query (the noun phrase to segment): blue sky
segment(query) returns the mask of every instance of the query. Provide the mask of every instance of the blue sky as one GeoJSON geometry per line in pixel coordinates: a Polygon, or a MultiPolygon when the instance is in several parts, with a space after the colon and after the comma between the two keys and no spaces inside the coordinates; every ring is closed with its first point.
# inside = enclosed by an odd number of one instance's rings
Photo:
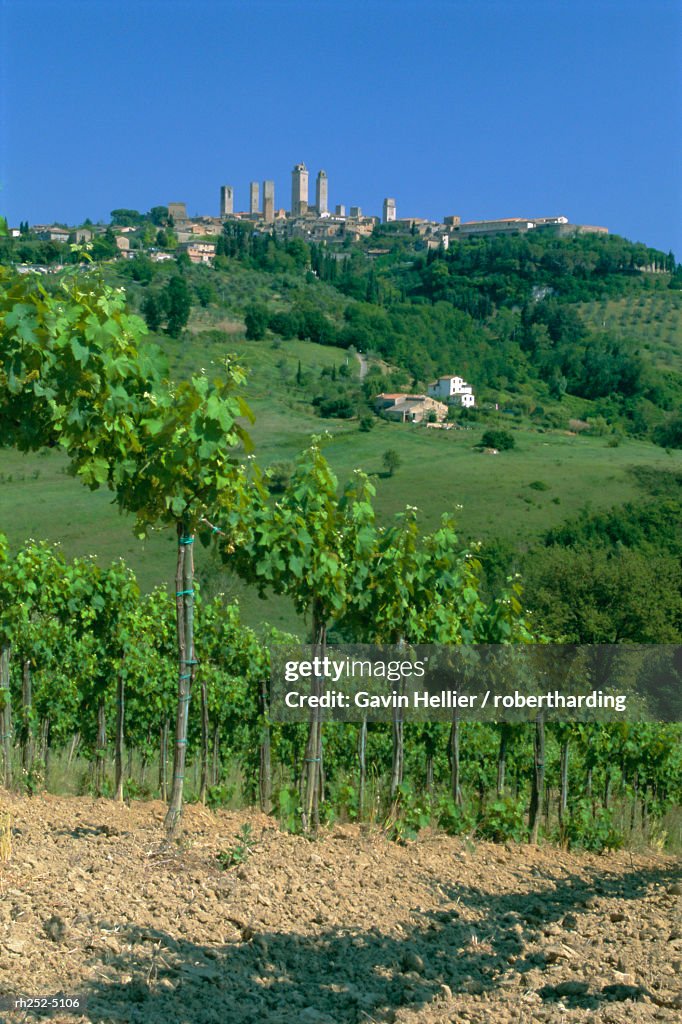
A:
{"type": "Polygon", "coordinates": [[[219,184],[234,184],[238,209],[246,209],[249,180],[275,179],[277,206],[290,206],[290,168],[303,159],[314,177],[321,166],[328,172],[330,204],[360,205],[367,213],[380,213],[383,196],[396,196],[399,216],[480,218],[564,214],[572,221],[607,225],[612,231],[682,255],[681,127],[682,9],[676,0],[419,0],[223,0],[136,0],[0,0],[1,80],[0,209],[12,223],[107,219],[113,207],[147,208],[175,200],[186,200],[189,212],[217,214],[219,184]]]}

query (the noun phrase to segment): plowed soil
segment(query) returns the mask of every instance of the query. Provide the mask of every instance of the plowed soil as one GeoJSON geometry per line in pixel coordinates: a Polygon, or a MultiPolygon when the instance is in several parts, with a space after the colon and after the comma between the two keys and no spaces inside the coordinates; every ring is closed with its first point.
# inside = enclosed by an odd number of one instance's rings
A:
{"type": "Polygon", "coordinates": [[[379,833],[344,825],[313,841],[282,833],[271,819],[260,815],[185,808],[183,841],[168,846],[163,843],[163,804],[149,802],[120,807],[111,802],[38,796],[30,800],[0,795],[0,805],[11,812],[12,858],[0,866],[0,988],[5,1022],[39,1019],[25,1010],[7,1010],[9,996],[79,998],[78,1012],[53,1011],[50,1019],[64,1024],[118,1022],[160,1024],[358,1024],[362,1022],[516,1024],[535,1022],[621,1024],[682,1020],[682,889],[673,859],[662,855],[570,855],[549,847],[495,846],[423,832],[418,841],[399,847],[379,833]],[[234,849],[243,823],[252,825],[253,849],[243,864],[222,870],[216,854],[234,849]]]}

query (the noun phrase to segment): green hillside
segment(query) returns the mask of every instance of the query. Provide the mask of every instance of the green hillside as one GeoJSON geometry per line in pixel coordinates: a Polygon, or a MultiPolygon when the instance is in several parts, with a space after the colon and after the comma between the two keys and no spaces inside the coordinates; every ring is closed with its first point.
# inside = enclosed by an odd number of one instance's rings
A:
{"type": "MultiPolygon", "coordinates": [[[[442,512],[456,510],[464,542],[501,538],[521,547],[578,512],[587,502],[600,509],[637,498],[638,492],[631,468],[644,466],[656,471],[682,467],[682,452],[668,453],[646,441],[627,439],[612,448],[607,437],[574,434],[566,429],[540,430],[526,422],[512,425],[516,449],[495,456],[481,453],[476,446],[486,425],[477,423],[445,432],[377,420],[373,431],[359,431],[357,420],[320,419],[311,408],[307,393],[325,367],[345,365],[346,351],[298,340],[283,343],[245,341],[243,335],[231,330],[229,345],[249,371],[247,398],[257,418],[252,433],[258,460],[262,466],[294,458],[314,433],[326,432],[325,453],[342,482],[358,466],[371,474],[377,490],[376,509],[382,521],[409,504],[420,507],[424,529],[433,527],[442,512]],[[392,478],[386,475],[381,457],[389,447],[397,452],[402,463],[392,478]],[[297,388],[295,379],[299,364],[309,383],[297,388]]],[[[134,539],[131,522],[117,512],[107,491],[88,491],[66,473],[66,461],[54,451],[32,455],[0,450],[0,525],[13,545],[30,536],[61,542],[67,555],[96,553],[105,561],[122,555],[136,571],[145,590],[168,580],[173,568],[175,535],[160,533],[143,542],[134,539]]],[[[174,370],[186,373],[221,357],[228,346],[206,331],[208,320],[203,314],[192,323],[191,341],[167,339],[163,342],[174,370]]],[[[222,574],[218,580],[211,578],[211,586],[240,595],[248,622],[265,619],[283,626],[293,626],[294,616],[282,598],[269,599],[266,608],[254,593],[222,574]]],[[[208,570],[205,553],[199,548],[200,569],[208,570]]],[[[357,379],[359,364],[354,357],[349,364],[357,379]]],[[[513,419],[499,414],[500,423],[513,419]]]]}
{"type": "MultiPolygon", "coordinates": [[[[370,473],[377,489],[376,508],[382,522],[409,504],[420,507],[424,529],[434,526],[442,512],[456,510],[463,542],[501,541],[519,552],[590,504],[596,511],[641,498],[633,469],[659,473],[682,466],[682,451],[652,443],[662,424],[673,420],[682,379],[682,293],[675,288],[677,274],[640,274],[632,260],[651,260],[624,240],[494,240],[460,245],[455,253],[428,256],[404,243],[378,260],[369,259],[361,245],[337,258],[304,244],[228,238],[214,268],[171,263],[158,266],[145,259],[103,265],[106,278],[125,287],[131,308],[142,313],[150,295],[163,299],[170,281],[181,276],[191,309],[186,327],[174,337],[161,327],[149,335],[166,351],[171,376],[180,379],[235,353],[248,374],[246,397],[257,419],[251,431],[258,460],[263,467],[280,464],[282,473],[314,434],[328,433],[324,451],[342,483],[356,466],[370,473]],[[458,416],[448,432],[385,422],[372,414],[372,396],[379,391],[420,389],[438,372],[464,373],[475,386],[479,410],[458,416]],[[476,445],[488,427],[508,429],[516,441],[513,451],[485,455],[476,445]],[[384,471],[383,454],[394,449],[401,464],[392,477],[384,471]],[[245,336],[248,317],[263,322],[258,338],[245,336]],[[369,373],[362,381],[357,351],[363,351],[369,373]]],[[[27,456],[0,449],[0,528],[14,545],[29,536],[62,542],[67,554],[96,552],[104,561],[123,554],[146,588],[170,579],[174,536],[161,534],[139,543],[105,491],[88,492],[66,474],[64,462],[56,452],[27,456]]],[[[261,603],[255,594],[210,564],[202,552],[200,567],[208,586],[241,595],[247,620],[292,626],[293,613],[281,599],[261,603]]]]}
{"type": "Polygon", "coordinates": [[[577,308],[581,317],[590,328],[616,331],[619,335],[632,338],[648,356],[656,366],[682,374],[682,293],[671,291],[651,291],[641,294],[628,295],[615,299],[606,298],[578,304],[577,308]]]}

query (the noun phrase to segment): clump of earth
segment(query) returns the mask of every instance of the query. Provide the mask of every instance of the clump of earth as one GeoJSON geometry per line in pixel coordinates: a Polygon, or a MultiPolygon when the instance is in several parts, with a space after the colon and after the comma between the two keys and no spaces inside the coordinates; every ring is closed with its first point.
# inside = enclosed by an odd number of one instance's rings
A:
{"type": "Polygon", "coordinates": [[[396,846],[380,832],[343,824],[312,840],[283,833],[272,819],[254,812],[211,812],[193,805],[185,808],[181,841],[164,843],[164,805],[158,802],[117,805],[110,801],[42,795],[29,800],[2,794],[0,804],[12,817],[12,857],[0,867],[0,1021],[47,1019],[8,1009],[9,997],[77,999],[80,1006],[50,1012],[56,1024],[257,1024],[533,1024],[638,1024],[682,1021],[682,887],[674,858],[661,854],[577,855],[550,847],[500,846],[425,832],[414,842],[396,846]],[[247,849],[240,836],[245,825],[251,826],[247,849]]]}

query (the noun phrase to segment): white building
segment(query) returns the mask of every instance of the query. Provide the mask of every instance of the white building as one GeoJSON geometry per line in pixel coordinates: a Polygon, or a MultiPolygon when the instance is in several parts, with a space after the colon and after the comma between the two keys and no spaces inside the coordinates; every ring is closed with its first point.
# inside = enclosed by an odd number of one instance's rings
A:
{"type": "Polygon", "coordinates": [[[443,376],[428,387],[428,393],[431,397],[442,400],[450,404],[458,404],[464,407],[470,408],[475,406],[475,396],[472,388],[461,376],[443,376]]]}

